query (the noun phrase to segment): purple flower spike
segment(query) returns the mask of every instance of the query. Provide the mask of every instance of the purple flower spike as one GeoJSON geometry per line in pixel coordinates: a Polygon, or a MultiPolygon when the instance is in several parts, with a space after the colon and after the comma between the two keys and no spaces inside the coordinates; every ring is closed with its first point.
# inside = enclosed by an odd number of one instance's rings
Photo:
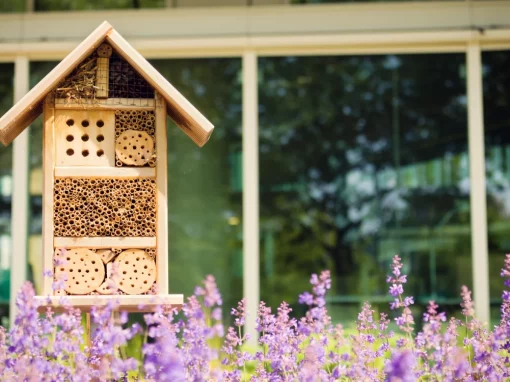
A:
{"type": "Polygon", "coordinates": [[[404,289],[403,286],[407,281],[407,276],[401,274],[402,263],[399,256],[395,255],[393,258],[391,267],[393,276],[387,276],[387,282],[392,284],[390,285],[389,292],[391,296],[395,297],[394,301],[390,303],[390,309],[394,310],[402,308],[402,312],[401,316],[397,317],[395,321],[401,330],[409,334],[413,331],[414,321],[410,306],[414,304],[414,299],[412,296],[403,298],[404,289]]]}
{"type": "Polygon", "coordinates": [[[402,351],[398,352],[394,352],[391,358],[387,363],[385,367],[386,377],[385,381],[392,382],[413,382],[417,380],[417,377],[414,369],[416,365],[416,359],[412,351],[406,349],[402,351]]]}
{"type": "MultiPolygon", "coordinates": [[[[18,312],[14,323],[8,332],[0,326],[0,381],[56,381],[88,382],[92,380],[133,380],[190,382],[225,381],[279,382],[284,381],[335,381],[339,380],[404,382],[420,380],[441,381],[501,381],[510,379],[510,290],[503,291],[501,323],[492,330],[474,317],[474,306],[469,289],[463,286],[461,291],[463,320],[448,319],[435,302],[430,301],[424,314],[422,330],[413,338],[414,320],[411,310],[415,298],[403,295],[407,280],[400,258],[396,256],[392,260],[391,273],[387,280],[391,297],[390,308],[398,312],[395,322],[404,333],[395,339],[387,315],[376,311],[368,303],[364,304],[354,327],[345,330],[341,324],[332,325],[326,303],[326,293],[331,287],[330,273],[326,271],[310,276],[310,290],[299,295],[299,301],[307,311],[300,319],[285,301],[275,310],[260,302],[256,320],[258,347],[248,342],[249,336],[245,333],[246,301],[242,299],[232,311],[234,324],[225,331],[222,321],[222,299],[213,276],[208,276],[195,290],[195,295],[189,297],[178,316],[177,310],[158,306],[155,312],[144,316],[147,325],[146,340],[138,351],[135,346],[125,347],[142,329],[137,323],[131,325],[127,312],[117,313],[118,305],[111,301],[105,306],[93,307],[90,314],[96,329],[90,334],[91,343],[83,343],[86,337],[81,311],[64,304],[62,313],[56,314],[48,307],[45,314],[39,314],[34,290],[30,283],[24,284],[16,300],[18,312]],[[136,355],[137,360],[126,355],[128,350],[136,355]]],[[[502,273],[506,287],[510,289],[510,255],[507,256],[502,273]]],[[[62,280],[54,280],[57,288],[62,280]]]]}
{"type": "Polygon", "coordinates": [[[462,314],[467,317],[474,317],[474,306],[473,302],[471,298],[471,292],[464,284],[461,289],[461,294],[463,302],[461,304],[462,308],[462,314]]]}

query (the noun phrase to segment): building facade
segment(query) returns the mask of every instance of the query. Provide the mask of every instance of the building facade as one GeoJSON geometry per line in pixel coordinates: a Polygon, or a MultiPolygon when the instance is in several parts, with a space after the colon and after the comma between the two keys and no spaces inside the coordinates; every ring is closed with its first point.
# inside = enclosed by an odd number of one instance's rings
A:
{"type": "MultiPolygon", "coordinates": [[[[472,287],[480,319],[497,318],[502,284],[498,272],[509,249],[510,171],[510,1],[433,1],[399,2],[260,0],[165,0],[71,1],[27,0],[0,4],[0,109],[3,113],[105,18],[217,127],[205,148],[196,148],[179,129],[168,130],[168,165],[170,289],[190,294],[206,273],[216,276],[228,308],[245,296],[253,313],[261,299],[275,307],[284,299],[298,311],[297,295],[307,288],[309,274],[327,268],[333,272],[333,285],[328,302],[334,319],[352,320],[364,300],[383,307],[389,301],[385,279],[393,255],[399,253],[409,274],[408,292],[416,297],[417,313],[431,298],[449,312],[458,309],[460,284],[472,287]]],[[[0,147],[0,252],[1,314],[7,318],[17,289],[26,278],[40,285],[42,158],[41,121],[37,121],[9,147],[0,147]]]]}

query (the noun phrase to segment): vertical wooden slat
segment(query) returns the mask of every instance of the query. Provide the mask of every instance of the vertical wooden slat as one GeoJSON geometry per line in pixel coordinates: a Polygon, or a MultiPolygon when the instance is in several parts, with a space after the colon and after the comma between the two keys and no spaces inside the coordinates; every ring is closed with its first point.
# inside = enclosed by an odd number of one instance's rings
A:
{"type": "MultiPolygon", "coordinates": [[[[54,143],[54,104],[52,95],[48,95],[44,101],[43,110],[43,203],[42,219],[43,223],[42,227],[43,253],[43,271],[53,271],[53,235],[54,231],[53,218],[53,213],[54,203],[53,198],[54,176],[54,154],[55,150],[54,143]]],[[[43,286],[43,295],[53,295],[52,286],[52,278],[45,276],[43,286]]]]}
{"type": "Polygon", "coordinates": [[[157,196],[157,257],[158,289],[158,294],[167,294],[169,290],[168,281],[168,260],[169,256],[168,249],[168,226],[167,185],[167,140],[166,111],[166,103],[159,93],[156,93],[155,126],[156,132],[156,153],[157,157],[156,172],[157,196]]]}

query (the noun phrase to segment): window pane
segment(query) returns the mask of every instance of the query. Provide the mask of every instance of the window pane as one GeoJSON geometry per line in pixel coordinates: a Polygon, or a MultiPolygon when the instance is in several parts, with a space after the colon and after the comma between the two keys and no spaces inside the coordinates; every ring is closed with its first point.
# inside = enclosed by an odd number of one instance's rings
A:
{"type": "Polygon", "coordinates": [[[0,13],[22,12],[25,10],[25,1],[27,0],[2,0],[4,1],[0,1],[0,13]]]}
{"type": "MultiPolygon", "coordinates": [[[[11,244],[11,224],[12,218],[11,211],[12,189],[12,144],[6,147],[0,143],[0,320],[0,324],[4,326],[8,325],[7,321],[9,313],[10,279],[10,266],[12,245],[11,244]]],[[[12,63],[4,63],[0,65],[0,116],[4,114],[13,104],[13,88],[14,66],[12,63]]]]}
{"type": "MultiPolygon", "coordinates": [[[[28,248],[28,277],[34,284],[38,293],[42,293],[43,274],[42,263],[42,195],[43,184],[42,163],[42,142],[43,138],[42,129],[42,115],[30,125],[29,142],[30,142],[29,161],[30,170],[29,179],[29,197],[30,208],[28,248]]],[[[58,63],[53,61],[46,61],[42,62],[30,62],[30,87],[32,88],[48,74],[58,63]]]]}
{"type": "Polygon", "coordinates": [[[489,254],[489,275],[491,304],[492,308],[491,315],[492,319],[499,319],[500,315],[499,309],[503,287],[503,281],[499,274],[504,262],[505,254],[510,252],[510,241],[508,235],[510,224],[510,90],[510,51],[496,51],[494,52],[484,52],[482,56],[484,80],[484,112],[487,189],[487,210],[489,254]]]}
{"type": "Polygon", "coordinates": [[[296,305],[298,293],[308,288],[309,274],[327,268],[333,272],[333,285],[329,301],[334,319],[354,319],[364,300],[386,305],[389,298],[385,281],[393,254],[400,254],[405,264],[404,271],[410,275],[406,293],[414,295],[417,302],[416,314],[432,298],[445,309],[456,309],[461,284],[471,285],[471,269],[469,179],[467,148],[465,62],[463,54],[439,54],[433,55],[262,58],[259,62],[260,126],[261,298],[274,307],[283,300],[296,305]]]}
{"type": "Polygon", "coordinates": [[[208,274],[213,274],[216,278],[224,298],[224,304],[227,310],[242,298],[242,189],[241,124],[241,59],[190,59],[186,60],[156,60],[151,63],[216,126],[209,142],[202,148],[197,147],[185,134],[170,121],[168,128],[168,183],[170,291],[190,295],[194,287],[208,274]]]}

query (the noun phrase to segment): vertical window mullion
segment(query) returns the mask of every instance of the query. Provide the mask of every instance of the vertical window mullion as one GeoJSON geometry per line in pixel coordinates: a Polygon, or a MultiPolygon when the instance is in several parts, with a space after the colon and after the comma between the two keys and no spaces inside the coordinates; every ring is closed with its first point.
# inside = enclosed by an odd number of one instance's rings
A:
{"type": "Polygon", "coordinates": [[[469,155],[470,184],[471,228],[474,300],[476,304],[477,317],[483,322],[490,322],[490,311],[488,269],[488,243],[486,189],[485,164],[485,153],[483,107],[482,67],[480,46],[478,42],[470,42],[467,49],[467,76],[469,155]]]}
{"type": "MultiPolygon", "coordinates": [[[[29,132],[26,128],[13,142],[13,179],[12,202],[12,246],[10,278],[10,324],[14,323],[16,294],[27,277],[27,254],[28,232],[28,205],[29,201],[28,188],[29,160],[29,132]]],[[[29,63],[28,58],[24,56],[16,57],[15,63],[14,76],[14,103],[18,101],[29,91],[29,63]]]]}
{"type": "Polygon", "coordinates": [[[259,173],[258,168],[259,164],[258,157],[258,91],[257,68],[257,54],[253,51],[246,51],[243,55],[242,77],[243,81],[243,128],[242,132],[243,172],[243,295],[247,302],[248,315],[246,322],[246,332],[251,335],[252,341],[256,341],[257,335],[255,328],[256,315],[260,298],[259,277],[259,173]]]}

